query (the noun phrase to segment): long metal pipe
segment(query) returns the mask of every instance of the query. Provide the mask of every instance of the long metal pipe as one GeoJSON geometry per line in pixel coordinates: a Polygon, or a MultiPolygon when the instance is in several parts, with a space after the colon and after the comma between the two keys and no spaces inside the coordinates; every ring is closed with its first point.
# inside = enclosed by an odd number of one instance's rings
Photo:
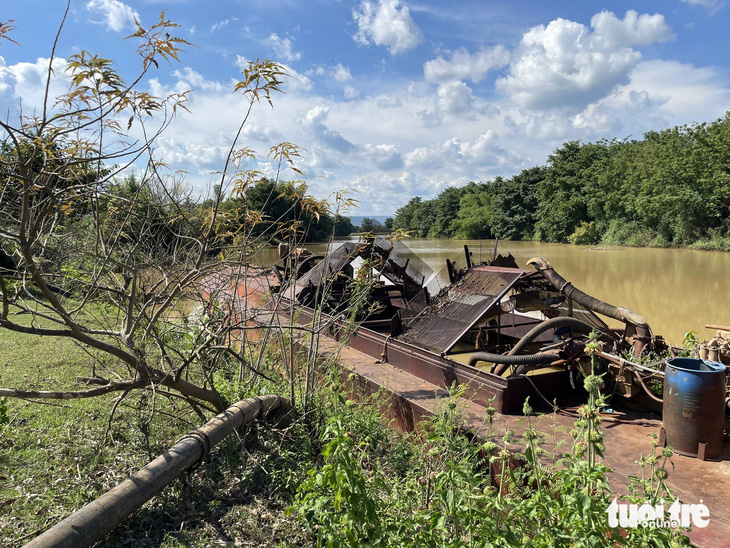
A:
{"type": "Polygon", "coordinates": [[[198,429],[185,436],[171,448],[114,488],[90,503],[25,545],[26,548],[41,548],[58,547],[79,548],[93,545],[151,498],[160,492],[187,469],[205,459],[209,450],[235,430],[274,411],[286,411],[290,406],[289,401],[274,394],[239,401],[198,429]]]}
{"type": "Polygon", "coordinates": [[[633,349],[635,356],[640,356],[645,345],[651,341],[651,331],[649,325],[642,317],[628,309],[611,305],[593,297],[576,288],[556,272],[546,259],[539,257],[534,257],[526,263],[533,266],[559,291],[571,299],[592,311],[623,322],[633,327],[635,331],[633,349]]]}

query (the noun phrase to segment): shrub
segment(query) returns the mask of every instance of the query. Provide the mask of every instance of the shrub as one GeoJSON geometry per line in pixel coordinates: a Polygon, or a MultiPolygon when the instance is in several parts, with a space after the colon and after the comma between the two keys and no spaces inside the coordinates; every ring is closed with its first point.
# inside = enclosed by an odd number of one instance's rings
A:
{"type": "MultiPolygon", "coordinates": [[[[547,436],[533,427],[531,406],[525,401],[524,466],[512,469],[513,455],[508,449],[513,434],[508,431],[502,437],[501,447],[495,442],[492,427],[493,407],[488,407],[482,437],[487,440],[478,444],[461,426],[459,402],[464,390],[454,385],[437,414],[422,427],[423,441],[414,445],[410,471],[400,476],[387,473],[381,463],[389,459],[386,453],[375,455],[358,433],[358,407],[340,397],[339,404],[331,407],[329,425],[322,433],[324,463],[309,470],[309,477],[301,486],[290,512],[297,511],[322,546],[349,546],[373,544],[395,546],[517,546],[688,546],[688,540],[681,530],[642,528],[623,530],[609,526],[606,512],[613,498],[608,479],[611,469],[604,464],[604,442],[599,411],[606,399],[600,393],[602,375],[595,374],[595,359],[590,372],[583,380],[589,395],[587,404],[581,407],[571,435],[574,442],[564,458],[547,466],[542,441],[547,436]]],[[[632,503],[658,504],[660,499],[674,500],[665,482],[671,448],[658,453],[658,441],[653,438],[649,455],[638,458],[642,473],[630,478],[627,500],[632,503]]],[[[594,342],[587,351],[598,349],[594,342]]],[[[372,428],[372,414],[366,423],[372,428]]]]}
{"type": "Polygon", "coordinates": [[[595,225],[596,223],[583,221],[580,225],[568,238],[569,243],[576,245],[596,245],[600,240],[600,235],[595,225]]]}

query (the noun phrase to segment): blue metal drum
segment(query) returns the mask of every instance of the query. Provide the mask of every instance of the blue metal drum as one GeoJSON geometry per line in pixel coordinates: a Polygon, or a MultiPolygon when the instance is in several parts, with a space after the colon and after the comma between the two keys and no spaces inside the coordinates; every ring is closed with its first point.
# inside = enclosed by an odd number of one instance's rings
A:
{"type": "Polygon", "coordinates": [[[721,363],[692,358],[671,358],[666,361],[663,400],[663,424],[665,431],[667,444],[678,453],[690,456],[698,456],[700,444],[705,444],[704,451],[705,458],[714,458],[721,455],[722,449],[725,419],[725,396],[726,390],[725,371],[726,367],[721,363]]]}

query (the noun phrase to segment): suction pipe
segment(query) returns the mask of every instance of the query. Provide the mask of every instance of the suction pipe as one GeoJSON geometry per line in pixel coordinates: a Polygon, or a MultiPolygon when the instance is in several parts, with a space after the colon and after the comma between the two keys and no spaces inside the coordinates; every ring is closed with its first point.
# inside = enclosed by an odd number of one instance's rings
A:
{"type": "Polygon", "coordinates": [[[611,305],[597,299],[579,290],[557,273],[546,259],[537,257],[529,260],[526,264],[533,266],[559,291],[580,305],[592,311],[617,320],[631,326],[635,329],[633,352],[636,357],[640,356],[646,344],[651,341],[651,331],[649,325],[642,317],[628,309],[611,305]]]}

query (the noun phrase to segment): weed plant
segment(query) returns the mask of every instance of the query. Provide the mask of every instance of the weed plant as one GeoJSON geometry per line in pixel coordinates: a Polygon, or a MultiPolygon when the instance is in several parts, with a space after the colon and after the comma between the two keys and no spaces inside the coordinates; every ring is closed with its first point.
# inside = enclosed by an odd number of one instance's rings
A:
{"type": "MultiPolygon", "coordinates": [[[[516,436],[507,430],[500,439],[493,426],[494,408],[488,408],[480,444],[462,428],[458,405],[464,389],[454,386],[439,413],[423,427],[420,443],[415,439],[403,454],[409,463],[397,473],[388,467],[389,453],[376,451],[385,438],[373,445],[369,440],[379,421],[371,415],[368,420],[356,419],[361,409],[339,394],[332,401],[321,437],[323,463],[310,469],[306,480],[301,486],[289,512],[298,513],[320,546],[564,546],[568,547],[651,546],[687,546],[689,541],[682,530],[643,528],[625,530],[609,527],[606,511],[613,498],[607,475],[612,471],[603,462],[605,452],[600,413],[605,398],[601,394],[602,376],[595,374],[595,357],[590,374],[583,379],[589,400],[579,410],[571,436],[571,448],[553,463],[542,446],[547,436],[533,427],[533,411],[527,400],[523,409],[526,425],[521,441],[523,452],[518,467],[512,447],[516,436]]],[[[653,438],[650,453],[639,460],[641,473],[631,478],[626,499],[631,503],[670,504],[674,500],[665,482],[671,449],[658,450],[658,442],[653,438]]],[[[595,342],[589,345],[588,352],[597,352],[595,342]]]]}

